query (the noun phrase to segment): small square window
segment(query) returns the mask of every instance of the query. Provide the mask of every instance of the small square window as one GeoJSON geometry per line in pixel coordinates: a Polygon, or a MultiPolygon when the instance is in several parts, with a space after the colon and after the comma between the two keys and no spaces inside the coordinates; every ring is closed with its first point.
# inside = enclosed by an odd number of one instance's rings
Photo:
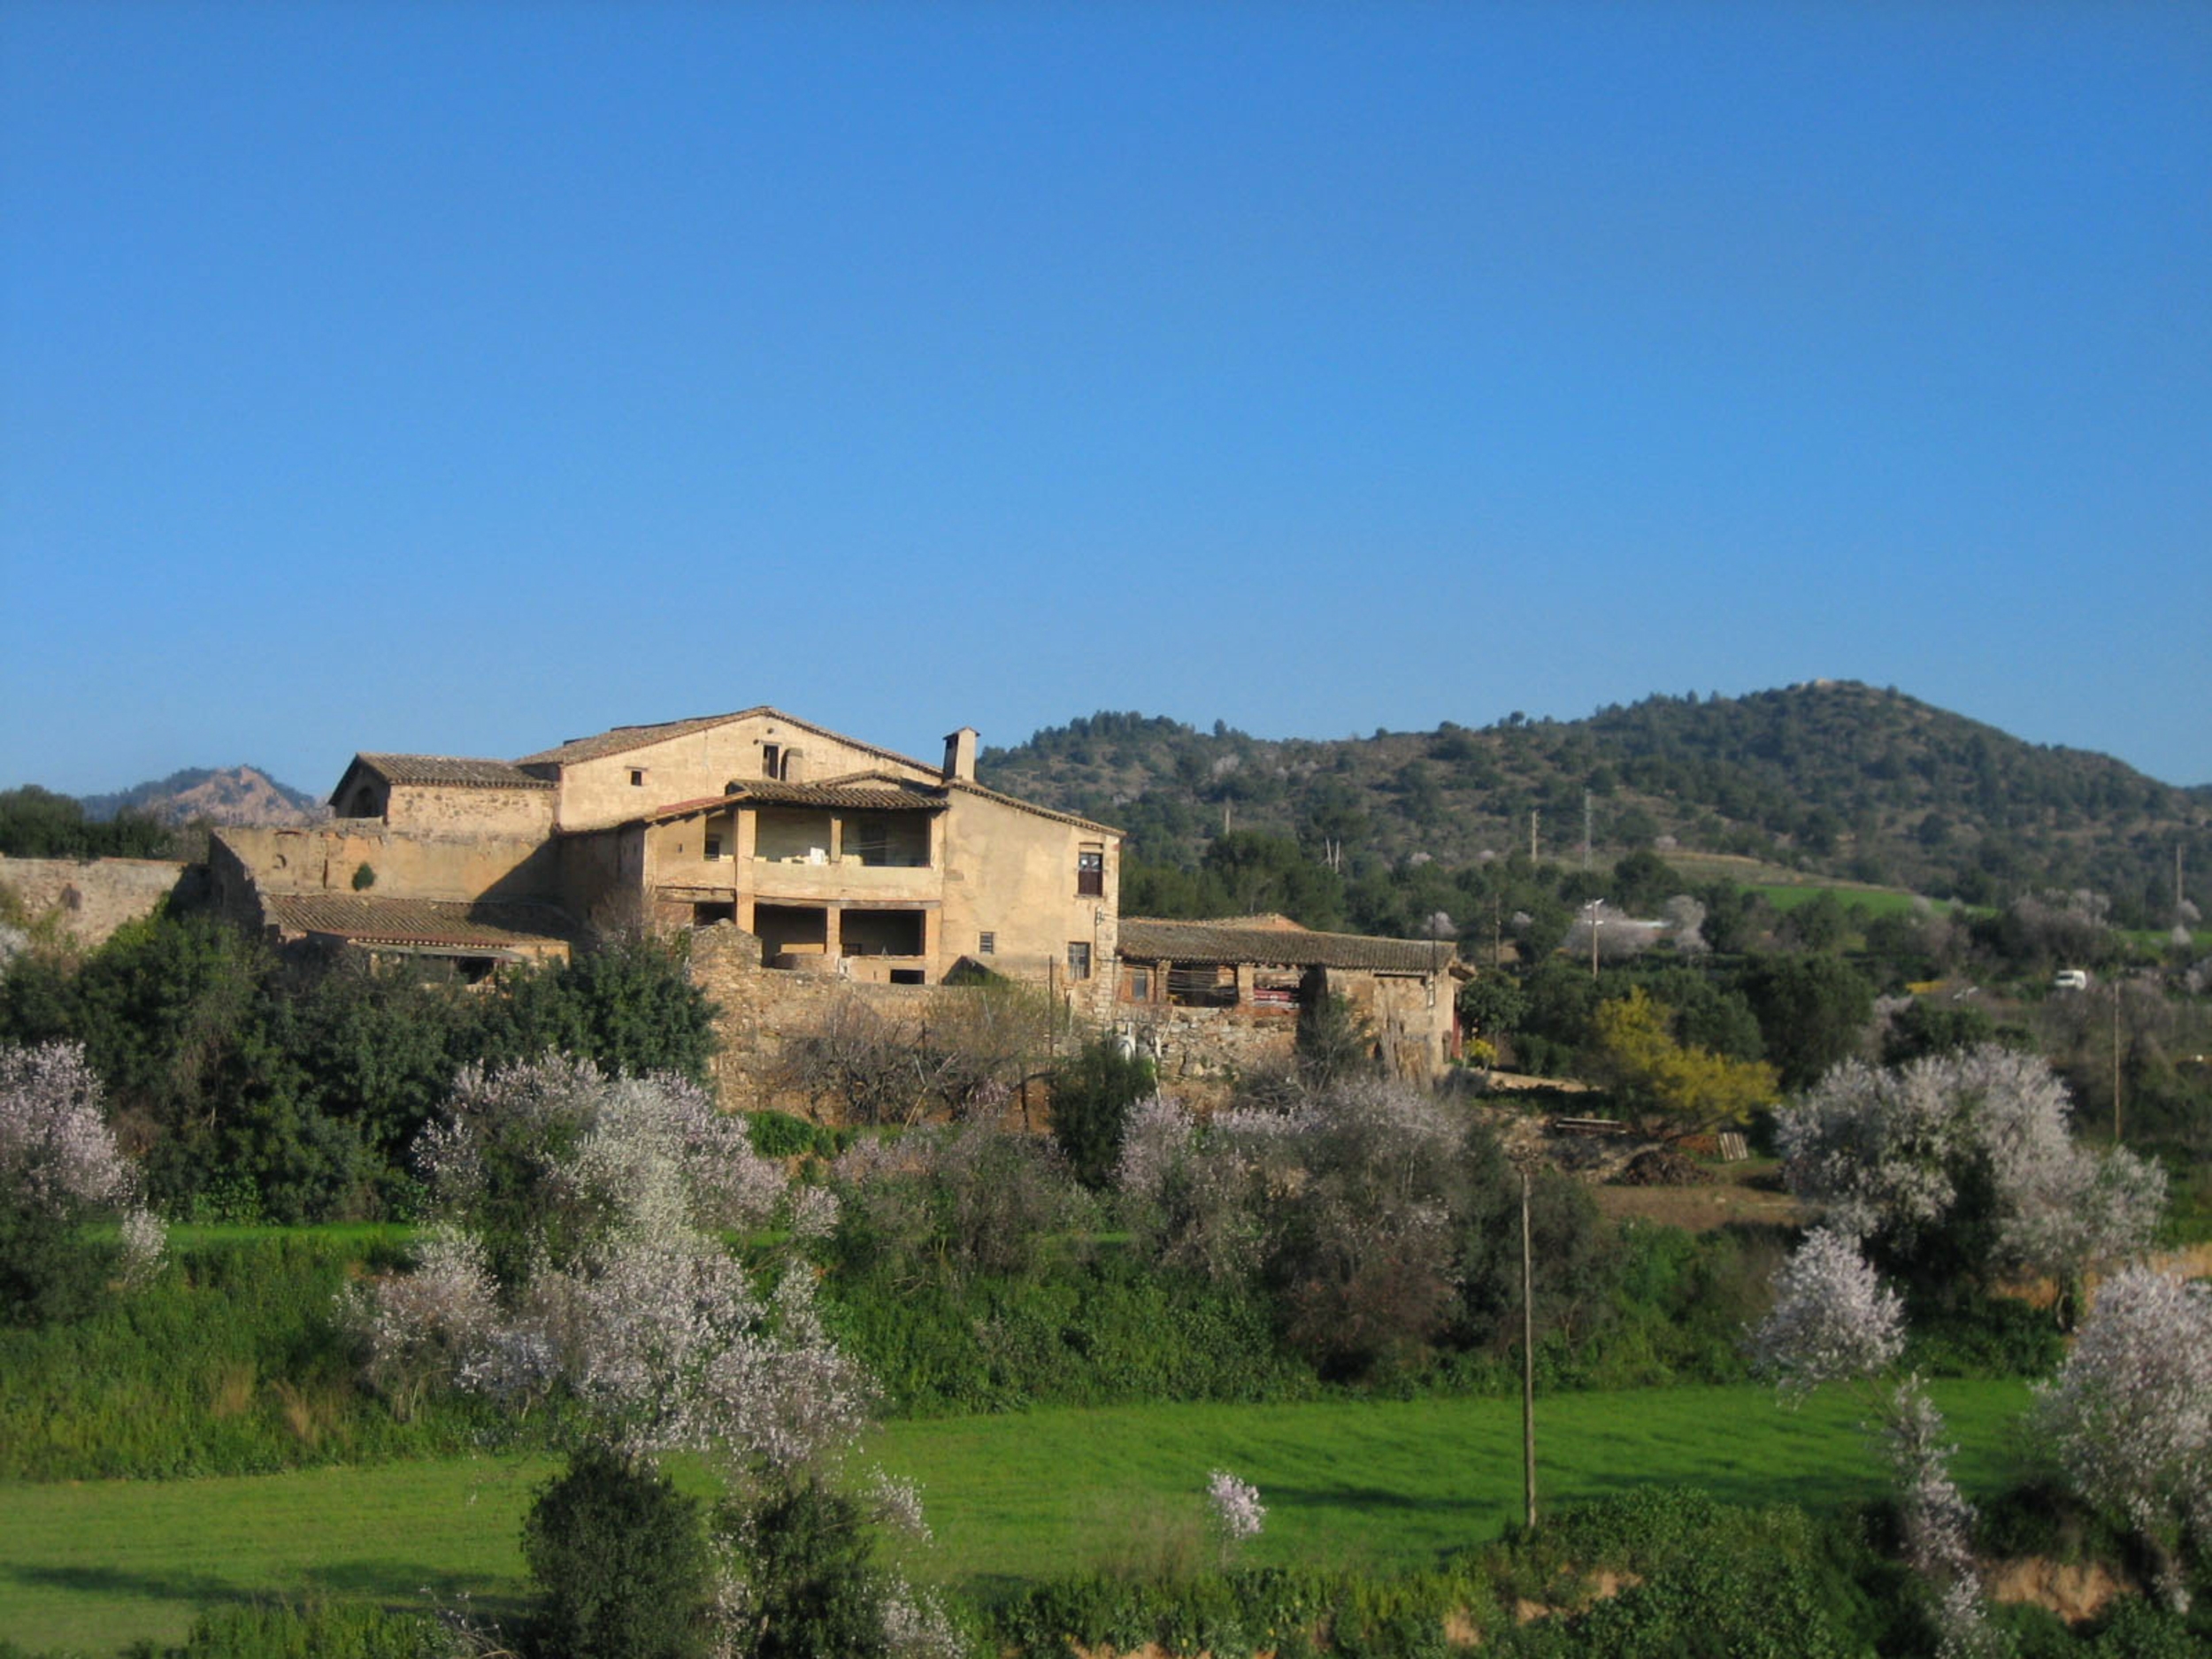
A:
{"type": "Polygon", "coordinates": [[[642,787],[645,780],[645,772],[641,769],[631,769],[629,772],[629,782],[632,787],[642,787]]]}
{"type": "Polygon", "coordinates": [[[1069,979],[1074,980],[1087,980],[1091,977],[1092,964],[1091,945],[1087,941],[1070,941],[1067,952],[1069,979]]]}
{"type": "Polygon", "coordinates": [[[992,931],[983,931],[979,933],[979,954],[985,956],[994,955],[995,951],[995,933],[992,931]]]}
{"type": "Polygon", "coordinates": [[[709,860],[719,860],[723,856],[723,845],[722,837],[718,834],[710,834],[705,837],[704,849],[704,857],[709,860]]]}

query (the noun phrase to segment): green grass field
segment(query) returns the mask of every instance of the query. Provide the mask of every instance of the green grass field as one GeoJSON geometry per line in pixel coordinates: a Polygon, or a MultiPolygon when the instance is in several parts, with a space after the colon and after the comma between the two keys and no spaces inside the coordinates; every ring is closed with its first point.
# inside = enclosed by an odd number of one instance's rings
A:
{"type": "MultiPolygon", "coordinates": [[[[1199,1559],[1204,1547],[1202,1490],[1210,1469],[1225,1466],[1260,1486],[1270,1516],[1251,1562],[1404,1567],[1494,1536],[1520,1513],[1520,1429],[1515,1402],[1455,1399],[1396,1402],[1151,1406],[888,1424],[871,1449],[885,1467],[921,1481],[937,1541],[908,1555],[909,1571],[973,1591],[1094,1567],[1144,1571],[1199,1559]]],[[[472,1459],[243,1478],[0,1486],[0,1631],[26,1645],[108,1653],[136,1637],[178,1638],[198,1604],[240,1598],[367,1598],[395,1606],[469,1597],[495,1616],[520,1605],[518,1525],[547,1462],[472,1459]]],[[[1786,1411],[1765,1389],[1737,1387],[1563,1395],[1539,1402],[1540,1499],[1568,1503],[1652,1482],[1699,1485],[1730,1501],[1822,1505],[1876,1494],[1881,1482],[1860,1431],[1863,1403],[1839,1393],[1786,1411]]],[[[2028,1398],[2020,1382],[1960,1382],[1936,1388],[1962,1450],[1956,1471],[1969,1492],[1996,1490],[2019,1478],[2013,1423],[2028,1398]]]]}
{"type": "MultiPolygon", "coordinates": [[[[1778,910],[1786,912],[1809,902],[1825,892],[1847,910],[1855,904],[1873,917],[1910,912],[1918,900],[1916,895],[1900,890],[1839,884],[1759,884],[1755,890],[1778,910]]],[[[1937,909],[1948,908],[1939,902],[1937,909]]]]}

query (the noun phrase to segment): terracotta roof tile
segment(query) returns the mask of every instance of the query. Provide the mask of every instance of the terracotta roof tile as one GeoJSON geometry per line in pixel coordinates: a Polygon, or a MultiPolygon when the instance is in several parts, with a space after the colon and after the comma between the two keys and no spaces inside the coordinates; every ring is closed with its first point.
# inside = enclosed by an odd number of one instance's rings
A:
{"type": "Polygon", "coordinates": [[[357,755],[357,763],[394,784],[495,787],[546,790],[553,787],[551,781],[523,772],[515,764],[498,759],[365,752],[357,755]]]}
{"type": "Polygon", "coordinates": [[[902,767],[933,773],[939,769],[909,757],[850,737],[764,704],[731,712],[656,724],[618,726],[597,734],[572,740],[515,762],[521,766],[569,764],[627,752],[747,718],[765,718],[879,757],[902,767]]]}
{"type": "Polygon", "coordinates": [[[703,797],[661,806],[642,817],[649,821],[688,817],[733,804],[808,806],[849,811],[942,811],[946,805],[943,790],[922,786],[904,787],[893,779],[873,783],[813,784],[763,780],[743,783],[720,795],[703,797]]]}
{"type": "Polygon", "coordinates": [[[565,912],[552,905],[514,901],[449,902],[334,894],[268,895],[265,902],[267,917],[287,933],[332,935],[362,942],[402,945],[496,948],[543,945],[572,941],[578,930],[565,912]]]}
{"type": "Polygon", "coordinates": [[[1428,974],[1455,959],[1450,943],[1315,932],[1274,925],[1249,926],[1246,918],[1188,921],[1123,918],[1119,926],[1118,955],[1139,962],[1171,961],[1365,970],[1428,974]]]}

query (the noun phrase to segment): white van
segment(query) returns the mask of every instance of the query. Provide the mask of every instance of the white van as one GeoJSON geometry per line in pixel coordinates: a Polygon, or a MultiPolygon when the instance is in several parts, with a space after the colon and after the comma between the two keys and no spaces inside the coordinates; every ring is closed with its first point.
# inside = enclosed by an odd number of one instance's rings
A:
{"type": "Polygon", "coordinates": [[[2085,991],[2089,987],[2089,978],[2085,971],[2076,968],[2060,969],[2055,974],[2053,982],[2053,989],[2062,991],[2085,991]]]}

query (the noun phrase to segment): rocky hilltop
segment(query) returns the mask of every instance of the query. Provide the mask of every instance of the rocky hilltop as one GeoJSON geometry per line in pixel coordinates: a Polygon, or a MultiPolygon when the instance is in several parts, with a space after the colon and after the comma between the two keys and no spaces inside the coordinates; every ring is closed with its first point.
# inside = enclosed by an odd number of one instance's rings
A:
{"type": "Polygon", "coordinates": [[[328,816],[326,803],[273,780],[257,768],[243,764],[226,769],[189,768],[124,791],[81,798],[87,818],[106,821],[127,810],[148,815],[173,825],[202,820],[211,824],[291,826],[315,823],[328,816]]]}

